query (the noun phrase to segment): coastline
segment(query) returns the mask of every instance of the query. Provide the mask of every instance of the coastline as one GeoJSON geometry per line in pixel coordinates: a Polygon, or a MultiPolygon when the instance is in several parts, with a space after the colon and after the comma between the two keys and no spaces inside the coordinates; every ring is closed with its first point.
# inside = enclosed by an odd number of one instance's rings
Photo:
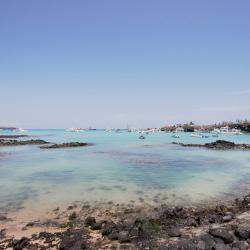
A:
{"type": "Polygon", "coordinates": [[[189,205],[182,205],[160,204],[156,205],[144,204],[139,205],[131,202],[130,204],[119,204],[111,202],[101,202],[94,204],[87,202],[75,202],[66,207],[58,207],[39,215],[36,220],[31,220],[28,213],[26,217],[26,224],[22,223],[16,226],[16,221],[12,221],[8,218],[8,214],[1,214],[0,219],[0,249],[117,249],[222,249],[220,248],[199,248],[199,245],[224,245],[228,247],[239,244],[246,247],[241,249],[248,249],[249,245],[250,231],[250,194],[233,199],[222,201],[209,201],[204,203],[189,205]],[[223,233],[227,235],[228,239],[223,236],[213,235],[213,231],[218,228],[222,229],[223,233]],[[242,239],[237,230],[242,230],[248,232],[246,239],[242,239]]]}
{"type": "MultiPolygon", "coordinates": [[[[143,193],[139,190],[136,194],[138,200],[117,203],[117,200],[103,202],[96,197],[97,201],[88,200],[87,195],[83,198],[89,201],[78,201],[72,202],[73,198],[68,201],[67,205],[63,204],[58,207],[44,207],[43,211],[36,210],[31,206],[37,202],[35,197],[29,199],[30,208],[25,202],[17,204],[16,211],[5,213],[0,213],[0,249],[127,249],[215,249],[216,244],[225,245],[232,248],[234,244],[243,244],[248,249],[248,238],[243,241],[236,234],[237,227],[245,227],[250,221],[250,207],[248,207],[248,199],[250,205],[250,197],[246,194],[250,193],[248,181],[240,179],[223,194],[213,185],[216,197],[209,199],[208,195],[198,202],[190,199],[188,195],[180,202],[178,195],[171,197],[166,193],[167,200],[163,199],[163,192],[157,197],[150,196],[147,190],[143,193]],[[209,230],[215,227],[225,227],[226,232],[230,234],[230,244],[222,239],[214,236],[209,230]],[[204,244],[214,244],[211,248],[204,248],[204,244]],[[22,210],[23,204],[25,208],[22,210]],[[188,248],[183,246],[191,246],[188,248]]],[[[80,146],[72,141],[70,144],[51,144],[55,147],[80,146]]],[[[95,190],[102,190],[106,192],[112,192],[108,186],[102,185],[95,190]]],[[[122,197],[124,189],[118,185],[114,185],[115,189],[122,197]]],[[[190,193],[188,188],[195,189],[186,182],[186,188],[184,193],[190,193]]],[[[229,149],[235,150],[238,145],[242,148],[242,144],[233,144],[229,149]]],[[[41,149],[37,146],[33,148],[38,152],[41,149]]],[[[246,228],[248,234],[250,239],[250,229],[246,228]]],[[[218,149],[217,144],[209,144],[218,149]]],[[[203,192],[208,193],[205,185],[203,192]]],[[[55,200],[51,204],[57,206],[55,200]]],[[[93,187],[88,187],[90,192],[93,187]]],[[[233,167],[237,170],[237,164],[233,167]]],[[[170,141],[168,145],[172,148],[170,141]]],[[[245,152],[245,150],[240,150],[239,152],[245,152]]],[[[51,152],[61,152],[56,150],[51,152]]],[[[14,141],[17,145],[19,142],[14,141]]]]}

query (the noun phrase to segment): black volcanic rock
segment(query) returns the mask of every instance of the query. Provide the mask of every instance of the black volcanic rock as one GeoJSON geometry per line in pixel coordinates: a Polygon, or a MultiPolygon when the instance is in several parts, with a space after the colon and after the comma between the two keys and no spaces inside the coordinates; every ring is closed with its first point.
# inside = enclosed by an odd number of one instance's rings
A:
{"type": "Polygon", "coordinates": [[[246,150],[250,150],[250,144],[237,144],[233,142],[222,140],[217,140],[217,141],[209,143],[201,144],[187,144],[175,142],[172,142],[172,144],[181,145],[179,146],[188,147],[202,147],[210,149],[230,150],[235,149],[246,150]]]}
{"type": "Polygon", "coordinates": [[[213,237],[221,239],[227,244],[229,244],[233,242],[233,237],[226,229],[222,228],[217,228],[215,229],[210,229],[209,232],[213,237]]]}
{"type": "Polygon", "coordinates": [[[28,145],[35,145],[48,144],[48,142],[39,139],[35,140],[31,139],[33,140],[26,140],[22,141],[16,140],[6,140],[0,139],[0,146],[11,146],[28,145]]]}

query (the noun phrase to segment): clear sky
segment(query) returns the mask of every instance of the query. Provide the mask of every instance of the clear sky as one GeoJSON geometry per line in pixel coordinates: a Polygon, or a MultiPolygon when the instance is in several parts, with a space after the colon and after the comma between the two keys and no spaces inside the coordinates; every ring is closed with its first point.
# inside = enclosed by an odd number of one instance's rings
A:
{"type": "Polygon", "coordinates": [[[104,0],[67,0],[19,0],[1,0],[0,8],[0,125],[13,125],[21,127],[48,127],[52,128],[76,126],[81,127],[124,127],[128,124],[136,127],[159,126],[180,122],[193,121],[199,123],[209,123],[225,120],[234,120],[238,118],[250,118],[250,0],[171,0],[104,0]]]}

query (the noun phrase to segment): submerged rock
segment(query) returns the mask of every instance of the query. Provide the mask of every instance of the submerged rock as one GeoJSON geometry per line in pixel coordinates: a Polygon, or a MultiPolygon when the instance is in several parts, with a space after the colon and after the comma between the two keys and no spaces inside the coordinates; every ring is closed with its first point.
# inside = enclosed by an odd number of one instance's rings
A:
{"type": "Polygon", "coordinates": [[[42,146],[39,148],[44,149],[49,149],[62,148],[77,147],[89,146],[93,144],[88,143],[72,142],[68,142],[70,143],[54,144],[46,146],[42,146]]]}

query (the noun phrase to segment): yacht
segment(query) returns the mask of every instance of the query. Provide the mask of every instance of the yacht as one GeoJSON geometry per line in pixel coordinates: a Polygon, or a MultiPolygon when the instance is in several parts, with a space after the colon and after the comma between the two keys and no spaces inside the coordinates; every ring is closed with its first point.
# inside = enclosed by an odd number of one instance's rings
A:
{"type": "Polygon", "coordinates": [[[233,129],[232,128],[231,133],[237,135],[242,135],[243,134],[240,129],[233,129]]]}
{"type": "Polygon", "coordinates": [[[226,127],[221,127],[220,129],[220,133],[227,133],[225,134],[230,133],[230,130],[228,126],[224,126],[226,127]]]}

